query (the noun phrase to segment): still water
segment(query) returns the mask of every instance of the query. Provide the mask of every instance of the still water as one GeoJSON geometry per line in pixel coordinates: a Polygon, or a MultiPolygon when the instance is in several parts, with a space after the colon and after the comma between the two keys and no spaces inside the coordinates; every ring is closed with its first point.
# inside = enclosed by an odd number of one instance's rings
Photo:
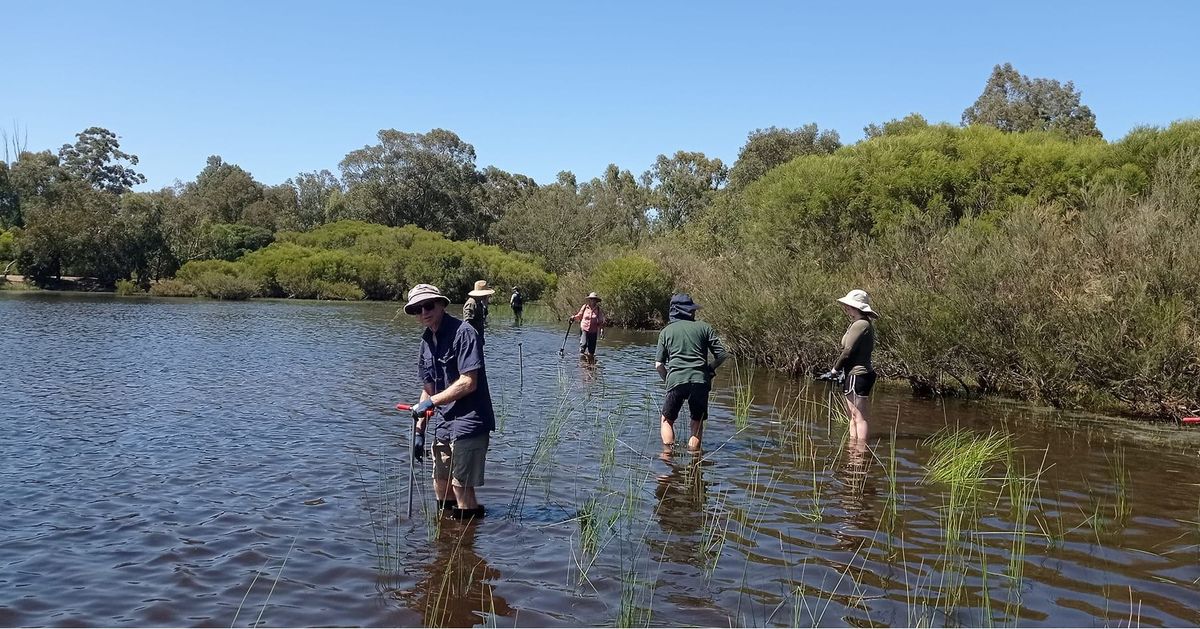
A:
{"type": "Polygon", "coordinates": [[[433,515],[427,468],[419,470],[413,517],[408,518],[408,423],[391,406],[415,399],[418,329],[394,305],[263,301],[237,303],[36,293],[0,294],[0,626],[300,626],[853,625],[1179,626],[1200,624],[1200,476],[1195,438],[1159,446],[1101,418],[1069,417],[1000,402],[948,403],[915,399],[899,388],[874,395],[872,449],[864,453],[845,448],[845,426],[825,408],[826,391],[761,371],[724,369],[718,379],[702,459],[681,452],[661,459],[656,419],[663,392],[652,369],[654,333],[611,332],[593,368],[558,354],[564,329],[556,323],[513,324],[497,307],[485,350],[498,418],[481,495],[489,516],[472,526],[433,515]],[[931,480],[926,475],[937,453],[930,436],[955,428],[973,436],[1000,435],[1010,446],[967,486],[931,480]]]}

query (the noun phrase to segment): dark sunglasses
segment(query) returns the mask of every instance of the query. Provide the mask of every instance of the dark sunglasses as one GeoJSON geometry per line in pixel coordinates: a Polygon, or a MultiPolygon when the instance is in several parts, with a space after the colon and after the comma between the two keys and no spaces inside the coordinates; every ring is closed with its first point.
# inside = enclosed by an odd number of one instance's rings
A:
{"type": "Polygon", "coordinates": [[[430,300],[420,303],[419,307],[421,311],[430,311],[434,309],[438,303],[438,300],[430,300]]]}

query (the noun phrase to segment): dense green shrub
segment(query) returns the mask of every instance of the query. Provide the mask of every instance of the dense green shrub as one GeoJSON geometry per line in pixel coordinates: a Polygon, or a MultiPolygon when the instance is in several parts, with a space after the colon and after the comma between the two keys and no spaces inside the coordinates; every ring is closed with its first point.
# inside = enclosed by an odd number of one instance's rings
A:
{"type": "MultiPolygon", "coordinates": [[[[16,235],[15,231],[7,231],[0,228],[0,261],[7,261],[17,258],[16,241],[16,235]]],[[[0,269],[3,269],[3,264],[0,264],[0,269]]]]}
{"type": "Polygon", "coordinates": [[[248,253],[265,247],[271,243],[274,239],[272,232],[261,227],[242,224],[215,223],[208,226],[204,234],[205,246],[205,257],[213,259],[232,261],[248,253]]]}
{"type": "Polygon", "coordinates": [[[147,291],[142,290],[140,286],[135,282],[127,280],[118,280],[115,284],[115,294],[123,296],[144,295],[147,291]]]}
{"type": "MultiPolygon", "coordinates": [[[[243,256],[231,267],[203,268],[255,280],[260,295],[305,298],[374,299],[385,300],[402,298],[409,287],[418,283],[430,283],[439,286],[453,301],[463,301],[476,279],[486,279],[493,285],[504,288],[520,285],[530,300],[537,299],[546,289],[554,286],[556,278],[545,270],[535,258],[520,253],[507,253],[495,247],[473,242],[456,242],[413,226],[393,227],[347,220],[329,224],[309,232],[281,232],[273,244],[243,256]]],[[[200,267],[194,267],[188,272],[195,275],[200,267]]]]}
{"type": "Polygon", "coordinates": [[[1194,209],[1200,206],[1200,154],[1185,150],[1161,159],[1143,193],[1132,197],[1124,184],[1087,191],[1072,212],[1054,204],[1017,203],[1000,216],[967,217],[947,227],[937,216],[906,214],[880,237],[847,236],[840,264],[828,269],[821,263],[814,244],[798,242],[793,250],[775,247],[704,259],[681,278],[707,310],[701,312],[742,355],[796,372],[827,368],[835,355],[838,340],[847,323],[834,300],[853,287],[867,289],[881,314],[875,364],[886,375],[908,379],[916,390],[960,390],[1008,393],[1065,406],[1095,407],[1100,403],[1148,414],[1177,415],[1200,405],[1200,319],[1194,311],[1200,292],[1200,219],[1194,209]]]}
{"type": "Polygon", "coordinates": [[[671,278],[658,263],[638,253],[632,253],[600,261],[588,274],[575,272],[564,275],[558,286],[554,301],[555,310],[563,316],[575,314],[589,292],[596,291],[602,296],[602,304],[610,322],[615,325],[630,327],[650,327],[662,324],[666,320],[667,308],[674,284],[671,278]]]}
{"type": "Polygon", "coordinates": [[[1098,139],[1070,141],[1054,133],[1005,133],[987,126],[963,128],[939,125],[900,135],[886,135],[843,148],[832,155],[806,155],[774,170],[747,188],[738,212],[708,219],[721,221],[727,238],[740,237],[739,246],[747,248],[769,247],[792,252],[812,251],[811,242],[827,266],[838,263],[853,235],[880,237],[910,214],[919,214],[933,219],[946,228],[965,218],[1001,216],[1027,202],[1080,204],[1089,181],[1120,182],[1134,190],[1141,178],[1133,171],[1121,167],[1111,146],[1098,139]]]}
{"type": "Polygon", "coordinates": [[[175,279],[195,287],[199,294],[222,300],[244,300],[259,294],[259,282],[247,274],[244,266],[234,262],[219,260],[189,261],[181,267],[175,279]]]}
{"type": "Polygon", "coordinates": [[[167,279],[151,284],[149,292],[153,296],[176,297],[196,297],[199,293],[196,287],[178,280],[172,279],[167,279]]]}

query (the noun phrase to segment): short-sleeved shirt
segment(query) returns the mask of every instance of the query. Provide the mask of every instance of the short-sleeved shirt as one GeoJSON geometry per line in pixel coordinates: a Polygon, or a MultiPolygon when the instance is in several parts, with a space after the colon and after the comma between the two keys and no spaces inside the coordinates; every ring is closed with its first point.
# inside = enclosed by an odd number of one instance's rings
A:
{"type": "Polygon", "coordinates": [[[495,429],[495,420],[485,368],[482,340],[474,328],[455,317],[445,313],[436,334],[427,328],[423,334],[418,364],[419,376],[423,384],[431,385],[435,394],[444,391],[459,378],[462,373],[475,372],[477,388],[464,398],[435,407],[435,413],[430,422],[435,439],[447,441],[486,434],[495,429]]]}
{"type": "Polygon", "coordinates": [[[487,304],[471,296],[464,304],[463,309],[463,319],[469,323],[478,333],[483,334],[488,314],[488,308],[487,304]]]}
{"type": "Polygon", "coordinates": [[[668,372],[666,382],[668,390],[685,383],[708,383],[712,376],[712,368],[724,361],[727,355],[725,347],[710,325],[702,321],[681,319],[672,322],[660,331],[655,362],[664,363],[668,372]],[[708,361],[709,352],[713,355],[715,362],[711,367],[708,361]]]}

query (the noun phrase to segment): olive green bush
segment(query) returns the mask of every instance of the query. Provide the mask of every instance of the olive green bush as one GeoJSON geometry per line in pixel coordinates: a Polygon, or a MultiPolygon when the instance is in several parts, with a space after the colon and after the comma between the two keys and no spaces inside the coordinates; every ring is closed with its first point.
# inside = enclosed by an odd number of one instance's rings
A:
{"type": "Polygon", "coordinates": [[[172,297],[196,297],[199,293],[196,287],[181,281],[173,279],[166,279],[151,284],[149,290],[149,294],[153,296],[172,297]]]}
{"type": "Polygon", "coordinates": [[[674,282],[661,265],[642,254],[636,252],[600,260],[590,271],[569,273],[560,280],[553,303],[555,309],[562,317],[575,314],[589,292],[596,291],[601,295],[603,307],[610,323],[626,327],[653,327],[665,322],[669,300],[674,288],[674,282]]]}
{"type": "Polygon", "coordinates": [[[222,261],[189,262],[175,277],[208,293],[196,280],[203,271],[254,282],[255,293],[266,296],[314,299],[363,299],[386,300],[401,299],[410,287],[421,282],[438,285],[451,300],[462,301],[476,280],[484,279],[502,289],[519,284],[529,299],[534,300],[557,283],[555,276],[546,272],[536,258],[469,241],[459,242],[449,240],[438,234],[411,226],[393,227],[347,220],[328,224],[309,232],[280,232],[272,244],[241,256],[229,266],[214,264],[222,261]]]}
{"type": "Polygon", "coordinates": [[[1076,203],[1016,202],[1001,215],[965,217],[947,226],[938,215],[906,213],[879,236],[859,234],[845,238],[845,255],[830,269],[811,243],[710,257],[679,278],[707,308],[703,314],[742,355],[796,373],[826,368],[836,355],[838,338],[848,322],[834,300],[853,287],[868,290],[879,313],[876,366],[885,375],[907,379],[915,390],[1011,394],[1067,407],[1118,409],[1151,415],[1177,416],[1200,405],[1200,319],[1195,310],[1200,288],[1200,153],[1184,149],[1161,159],[1138,194],[1119,183],[1079,187],[1076,203]]]}

